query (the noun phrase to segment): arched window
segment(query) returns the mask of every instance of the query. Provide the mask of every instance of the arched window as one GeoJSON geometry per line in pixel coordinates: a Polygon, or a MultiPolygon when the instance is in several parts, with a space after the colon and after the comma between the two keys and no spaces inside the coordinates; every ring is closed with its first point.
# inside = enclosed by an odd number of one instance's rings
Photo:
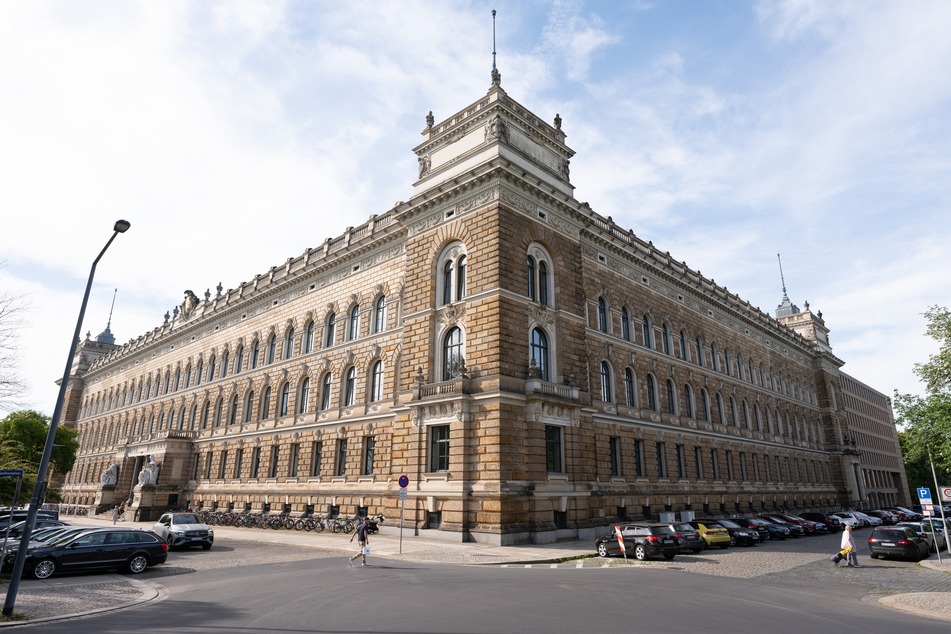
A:
{"type": "Polygon", "coordinates": [[[751,358],[748,362],[748,378],[751,383],[754,383],[754,375],[755,377],[754,369],[754,365],[752,360],[751,358]]]}
{"type": "Polygon", "coordinates": [[[721,371],[720,363],[720,359],[718,353],[717,347],[715,343],[711,343],[711,352],[712,366],[714,371],[721,371]]]}
{"type": "Polygon", "coordinates": [[[386,313],[387,305],[385,296],[380,296],[376,301],[374,311],[374,319],[373,328],[374,333],[382,333],[386,328],[386,313]]]}
{"type": "Polygon", "coordinates": [[[464,349],[463,334],[460,328],[453,326],[445,336],[442,351],[443,368],[442,375],[442,380],[444,381],[453,379],[458,375],[464,366],[464,349]]]}
{"type": "Polygon", "coordinates": [[[370,399],[369,397],[370,402],[377,402],[382,400],[383,383],[384,375],[383,363],[380,359],[374,362],[371,368],[370,399]]]}
{"type": "Polygon", "coordinates": [[[744,399],[742,402],[742,406],[745,425],[747,429],[752,429],[752,422],[749,408],[748,404],[744,399]]]}
{"type": "Polygon", "coordinates": [[[680,358],[685,361],[689,361],[689,351],[687,341],[687,337],[685,331],[680,331],[680,358]]]}
{"type": "Polygon", "coordinates": [[[260,409],[260,414],[259,419],[267,419],[270,415],[270,403],[272,390],[270,386],[267,386],[264,390],[262,395],[260,409]]]}
{"type": "Polygon", "coordinates": [[[182,430],[185,428],[186,408],[183,406],[179,412],[179,416],[177,429],[182,430]]]}
{"type": "Polygon", "coordinates": [[[697,416],[700,420],[709,421],[711,417],[710,414],[710,408],[709,397],[705,388],[701,388],[700,395],[700,402],[697,416]]]}
{"type": "Polygon", "coordinates": [[[753,412],[755,417],[756,427],[756,431],[763,431],[763,422],[761,412],[758,404],[755,404],[753,412]]]}
{"type": "Polygon", "coordinates": [[[302,349],[302,353],[305,354],[313,352],[314,348],[314,340],[316,327],[314,321],[309,320],[305,326],[302,349]]]}
{"type": "Polygon", "coordinates": [[[609,403],[613,401],[612,378],[611,367],[607,361],[602,361],[600,365],[600,377],[602,400],[609,403]]]}
{"type": "Polygon", "coordinates": [[[667,395],[667,404],[668,412],[673,415],[677,415],[678,413],[676,387],[671,379],[666,379],[667,395]]]}
{"type": "Polygon", "coordinates": [[[206,401],[203,410],[201,425],[201,429],[207,429],[209,425],[210,413],[211,405],[210,401],[206,401]]]}
{"type": "Polygon", "coordinates": [[[267,345],[265,356],[265,364],[268,365],[274,363],[276,356],[276,346],[277,342],[275,334],[271,334],[268,340],[267,345]]]}
{"type": "Polygon", "coordinates": [[[695,349],[696,363],[700,366],[704,366],[704,359],[703,348],[702,343],[700,338],[698,337],[695,342],[695,349]]]}
{"type": "Polygon", "coordinates": [[[644,346],[651,349],[654,349],[653,326],[649,316],[645,314],[642,321],[642,334],[644,346]]]}
{"type": "Polygon", "coordinates": [[[541,245],[534,243],[529,246],[528,253],[526,257],[527,295],[531,301],[536,302],[544,306],[549,306],[551,293],[550,280],[550,259],[547,253],[541,245]]]}
{"type": "Polygon", "coordinates": [[[648,402],[648,409],[655,412],[659,411],[659,403],[656,380],[652,374],[647,374],[646,379],[646,383],[648,402]]]}
{"type": "Polygon", "coordinates": [[[537,301],[537,275],[535,259],[530,254],[527,258],[527,295],[531,301],[537,301]]]}
{"type": "Polygon", "coordinates": [[[197,403],[192,406],[188,423],[188,430],[195,430],[198,421],[197,418],[197,408],[198,406],[197,403]]]}
{"type": "Polygon", "coordinates": [[[260,355],[260,342],[256,339],[255,339],[252,346],[251,354],[249,360],[249,366],[251,370],[257,369],[260,355]]]}
{"type": "Polygon", "coordinates": [[[693,390],[689,384],[685,384],[684,389],[685,393],[686,415],[689,418],[695,418],[695,406],[693,390]]]}
{"type": "Polygon", "coordinates": [[[355,401],[356,383],[356,372],[355,367],[351,366],[347,371],[345,376],[344,395],[343,403],[344,407],[353,406],[355,401]]]}
{"type": "Polygon", "coordinates": [[[599,296],[597,306],[597,326],[599,331],[603,333],[608,333],[608,312],[606,300],[602,297],[599,296]]]}
{"type": "Polygon", "coordinates": [[[223,407],[223,398],[219,397],[216,402],[215,406],[214,421],[214,427],[217,428],[222,425],[223,407]]]}
{"type": "Polygon", "coordinates": [[[633,370],[630,368],[625,368],[624,375],[624,387],[626,404],[631,407],[637,407],[637,396],[635,376],[633,370]]]}
{"type": "Polygon", "coordinates": [[[672,342],[670,332],[668,327],[666,323],[662,327],[662,345],[664,354],[672,355],[672,342]]]}
{"type": "Polygon", "coordinates": [[[309,407],[310,389],[310,381],[308,377],[305,377],[302,381],[299,391],[297,407],[297,411],[299,414],[303,414],[307,412],[309,407]]]}
{"type": "Polygon", "coordinates": [[[237,422],[238,406],[239,400],[237,394],[232,396],[229,414],[229,425],[233,425],[237,422]]]}
{"type": "Polygon", "coordinates": [[[348,318],[347,327],[347,341],[353,341],[359,337],[360,321],[360,310],[359,305],[356,305],[351,308],[348,318]]]}
{"type": "Polygon", "coordinates": [[[737,355],[736,360],[737,375],[740,380],[744,380],[744,372],[743,363],[740,355],[737,355]]]}
{"type": "Polygon", "coordinates": [[[721,394],[718,392],[716,396],[717,422],[723,425],[726,425],[726,421],[725,414],[724,405],[721,394]]]}
{"type": "Polygon", "coordinates": [[[252,390],[248,392],[246,399],[244,415],[244,422],[251,422],[252,418],[254,395],[254,391],[252,390]]]}
{"type": "Polygon", "coordinates": [[[210,382],[214,380],[215,376],[216,363],[216,359],[213,354],[209,359],[208,364],[207,381],[210,382]]]}
{"type": "Polygon", "coordinates": [[[548,266],[545,261],[540,261],[538,265],[538,279],[539,303],[544,306],[550,306],[549,295],[549,275],[548,266]]]}
{"type": "Polygon", "coordinates": [[[621,312],[621,324],[622,338],[627,341],[631,341],[631,333],[630,316],[628,311],[626,307],[622,307],[621,312]]]}
{"type": "Polygon", "coordinates": [[[290,382],[285,382],[282,386],[281,391],[278,416],[282,417],[288,415],[290,392],[290,382]]]}
{"type": "Polygon", "coordinates": [[[440,305],[446,305],[464,298],[466,294],[466,255],[464,246],[459,242],[454,242],[446,247],[440,257],[438,269],[441,273],[438,296],[440,300],[440,305]]]}
{"type": "Polygon", "coordinates": [[[323,377],[321,387],[321,402],[320,409],[325,410],[329,409],[331,403],[332,387],[332,372],[326,372],[323,377]]]}
{"type": "Polygon", "coordinates": [[[546,381],[550,381],[549,354],[549,347],[547,337],[543,331],[539,328],[534,328],[531,333],[530,350],[531,357],[530,361],[531,367],[536,376],[542,380],[546,381]]]}
{"type": "Polygon", "coordinates": [[[730,409],[732,421],[733,425],[739,427],[740,423],[736,402],[734,398],[730,396],[730,409]]]}
{"type": "Polygon", "coordinates": [[[289,327],[286,333],[282,359],[286,360],[292,358],[294,353],[295,337],[295,330],[293,327],[289,327]]]}
{"type": "Polygon", "coordinates": [[[724,366],[723,370],[727,376],[732,376],[731,367],[731,361],[728,349],[725,349],[723,355],[724,362],[724,366]]]}
{"type": "Polygon", "coordinates": [[[244,350],[242,345],[237,347],[236,352],[234,366],[234,374],[238,374],[242,372],[243,366],[243,354],[244,350]]]}
{"type": "Polygon", "coordinates": [[[326,320],[324,340],[324,347],[331,347],[335,344],[336,334],[336,315],[332,311],[328,316],[326,320]]]}

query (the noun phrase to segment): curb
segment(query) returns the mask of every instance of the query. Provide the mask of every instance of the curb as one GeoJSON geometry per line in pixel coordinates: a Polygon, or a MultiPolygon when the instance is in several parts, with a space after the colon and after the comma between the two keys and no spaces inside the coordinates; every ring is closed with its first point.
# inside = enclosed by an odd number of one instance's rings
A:
{"type": "MultiPolygon", "coordinates": [[[[127,579],[118,581],[139,589],[139,595],[136,599],[109,606],[62,615],[43,617],[34,619],[14,620],[0,622],[0,628],[5,628],[38,624],[64,620],[117,611],[134,607],[155,601],[160,601],[165,599],[169,596],[166,588],[157,583],[135,579],[127,579]]],[[[74,587],[82,587],[83,584],[78,584],[74,587]]]]}

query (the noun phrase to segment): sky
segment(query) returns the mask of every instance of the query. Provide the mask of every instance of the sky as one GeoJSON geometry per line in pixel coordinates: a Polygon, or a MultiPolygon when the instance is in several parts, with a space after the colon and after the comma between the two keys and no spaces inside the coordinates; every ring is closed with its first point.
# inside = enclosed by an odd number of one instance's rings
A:
{"type": "Polygon", "coordinates": [[[951,2],[919,0],[600,1],[562,0],[275,2],[270,1],[0,1],[0,295],[19,297],[29,306],[19,327],[17,372],[27,388],[15,405],[52,413],[89,270],[120,217],[132,223],[129,232],[118,236],[98,265],[82,330],[96,336],[110,323],[118,344],[158,327],[187,290],[233,288],[410,197],[427,112],[440,121],[482,97],[490,87],[494,8],[497,63],[506,93],[547,121],[560,114],[574,158],[570,167],[576,198],[772,315],[783,296],[777,254],[781,254],[786,290],[795,304],[821,310],[842,369],[880,392],[924,393],[912,367],[939,350],[925,335],[925,309],[951,303],[951,213],[951,2]]]}

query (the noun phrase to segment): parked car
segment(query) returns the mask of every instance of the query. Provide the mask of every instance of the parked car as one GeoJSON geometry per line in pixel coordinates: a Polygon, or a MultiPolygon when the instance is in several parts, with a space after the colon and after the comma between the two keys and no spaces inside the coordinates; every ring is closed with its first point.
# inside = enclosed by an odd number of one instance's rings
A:
{"type": "Polygon", "coordinates": [[[864,512],[865,514],[880,519],[883,525],[895,525],[899,520],[892,512],[881,510],[872,510],[864,512]]]}
{"type": "Polygon", "coordinates": [[[763,542],[773,538],[766,524],[752,521],[752,518],[736,517],[731,517],[729,520],[749,530],[757,532],[760,542],[763,542]]]}
{"type": "Polygon", "coordinates": [[[707,520],[695,520],[688,523],[695,528],[708,547],[718,546],[723,549],[728,548],[732,541],[728,530],[715,521],[707,520]]]}
{"type": "Polygon", "coordinates": [[[923,517],[922,513],[914,511],[906,507],[899,506],[895,505],[897,506],[890,507],[886,510],[896,510],[904,514],[903,521],[920,521],[923,517]]]}
{"type": "MultiPolygon", "coordinates": [[[[141,573],[149,566],[164,563],[167,558],[168,544],[154,533],[138,529],[126,528],[103,528],[78,533],[54,544],[31,543],[24,564],[25,572],[38,579],[45,579],[56,573],[100,569],[122,569],[131,574],[141,573]]],[[[17,553],[11,552],[4,557],[4,567],[13,567],[17,553]]]]}
{"type": "Polygon", "coordinates": [[[736,546],[753,546],[760,541],[759,533],[728,519],[719,519],[714,521],[728,530],[731,538],[731,545],[736,546]]]}
{"type": "Polygon", "coordinates": [[[940,522],[933,523],[928,521],[910,522],[900,522],[895,526],[902,527],[908,527],[913,529],[924,539],[928,542],[930,551],[935,552],[946,547],[947,543],[945,532],[941,526],[940,522]]]}
{"type": "Polygon", "coordinates": [[[168,543],[169,547],[187,547],[200,545],[204,550],[210,549],[214,541],[214,533],[195,513],[176,513],[170,512],[162,515],[153,527],[153,531],[168,543]]]}
{"type": "MultiPolygon", "coordinates": [[[[60,527],[65,526],[67,524],[58,520],[38,518],[34,524],[33,531],[43,528],[50,527],[60,527]]],[[[10,526],[8,530],[3,531],[0,536],[5,535],[11,538],[19,538],[27,522],[21,521],[10,526]]]]}
{"type": "Polygon", "coordinates": [[[766,529],[770,539],[775,539],[784,540],[790,536],[790,532],[787,527],[760,517],[749,517],[745,520],[766,529]]]}
{"type": "MultiPolygon", "coordinates": [[[[4,533],[9,526],[25,521],[28,515],[28,509],[8,509],[0,512],[0,534],[4,533]]],[[[38,510],[36,517],[37,521],[41,520],[53,520],[58,519],[58,513],[49,512],[49,511],[38,510]]]]}
{"type": "Polygon", "coordinates": [[[868,545],[870,557],[874,559],[881,557],[899,557],[915,561],[919,561],[929,556],[929,545],[926,539],[922,538],[913,528],[898,525],[889,527],[875,527],[868,538],[868,545]]]}
{"type": "Polygon", "coordinates": [[[843,525],[839,519],[832,515],[819,512],[805,512],[800,514],[801,518],[826,526],[829,533],[836,533],[843,529],[843,525]]]}
{"type": "Polygon", "coordinates": [[[787,528],[791,537],[801,537],[805,535],[805,529],[800,525],[787,521],[782,518],[775,515],[761,515],[760,517],[765,520],[778,524],[787,528]]]}
{"type": "MultiPolygon", "coordinates": [[[[640,560],[660,556],[668,560],[672,560],[682,547],[673,530],[663,525],[628,524],[621,526],[621,533],[625,547],[625,552],[636,559],[640,560]]],[[[613,531],[599,537],[596,542],[596,549],[599,556],[604,557],[612,555],[619,556],[621,552],[617,534],[613,531]]]]}
{"type": "Polygon", "coordinates": [[[690,524],[681,522],[666,525],[680,537],[681,552],[689,552],[698,554],[706,548],[706,543],[697,532],[690,524]]]}
{"type": "Polygon", "coordinates": [[[812,536],[819,534],[821,532],[818,527],[817,523],[798,516],[783,512],[778,513],[773,513],[769,515],[776,517],[792,524],[798,525],[802,527],[805,535],[812,536]]]}
{"type": "Polygon", "coordinates": [[[867,522],[868,525],[874,527],[883,525],[883,521],[879,518],[875,516],[870,515],[860,511],[853,511],[853,513],[862,519],[867,522]]]}
{"type": "Polygon", "coordinates": [[[834,516],[838,518],[843,525],[848,525],[855,529],[863,528],[869,525],[866,522],[851,512],[843,511],[833,513],[834,516]]]}

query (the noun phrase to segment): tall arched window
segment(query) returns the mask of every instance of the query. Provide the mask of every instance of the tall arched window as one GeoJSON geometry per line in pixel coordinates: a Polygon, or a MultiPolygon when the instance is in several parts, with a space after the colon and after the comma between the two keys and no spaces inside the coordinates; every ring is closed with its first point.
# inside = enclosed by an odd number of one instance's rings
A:
{"type": "Polygon", "coordinates": [[[622,307],[621,312],[621,324],[622,338],[627,341],[631,341],[631,335],[630,316],[628,311],[626,307],[622,307]]]}
{"type": "Polygon", "coordinates": [[[608,333],[608,312],[606,300],[602,297],[599,297],[597,304],[597,326],[599,331],[603,333],[608,333]]]}
{"type": "Polygon", "coordinates": [[[613,401],[612,378],[611,367],[607,361],[602,361],[600,365],[600,377],[602,400],[609,403],[613,401]]]}
{"type": "Polygon", "coordinates": [[[659,411],[659,403],[656,380],[652,374],[647,374],[646,379],[646,385],[648,401],[648,409],[655,412],[659,411]]]}
{"type": "Polygon", "coordinates": [[[374,311],[373,333],[382,333],[386,328],[386,311],[387,305],[385,296],[380,296],[376,301],[374,311]]]}
{"type": "Polygon", "coordinates": [[[321,402],[320,409],[325,410],[329,409],[331,403],[332,389],[332,372],[326,372],[323,377],[321,387],[321,402]]]}
{"type": "Polygon", "coordinates": [[[717,417],[717,422],[725,426],[727,422],[725,417],[725,413],[724,406],[721,394],[717,391],[715,401],[716,399],[717,417]]]}
{"type": "Polygon", "coordinates": [[[360,310],[359,305],[356,305],[351,308],[348,318],[347,327],[347,341],[353,341],[359,337],[360,321],[360,310]]]}
{"type": "Polygon", "coordinates": [[[689,418],[695,418],[695,406],[693,390],[689,384],[685,384],[684,388],[685,392],[686,416],[689,418]]]}
{"type": "Polygon", "coordinates": [[[537,302],[544,306],[550,306],[550,259],[544,248],[536,242],[529,246],[526,258],[527,295],[531,301],[537,302]]]}
{"type": "Polygon", "coordinates": [[[302,380],[298,396],[297,411],[299,414],[303,414],[307,412],[309,407],[310,389],[310,381],[308,377],[306,377],[302,380]]]}
{"type": "Polygon", "coordinates": [[[282,359],[286,360],[292,358],[294,353],[295,339],[295,330],[293,327],[289,327],[286,333],[282,359]]]}
{"type": "Polygon", "coordinates": [[[215,404],[214,421],[214,427],[216,428],[220,427],[222,423],[223,409],[223,398],[219,397],[215,404]]]}
{"type": "Polygon", "coordinates": [[[345,376],[344,393],[343,405],[346,407],[353,406],[355,401],[356,383],[356,369],[352,365],[347,371],[345,376]]]}
{"type": "Polygon", "coordinates": [[[704,361],[703,346],[700,338],[698,337],[695,342],[695,353],[696,357],[695,362],[700,366],[704,366],[704,361]]]}
{"type": "Polygon", "coordinates": [[[384,375],[383,363],[380,359],[374,362],[371,368],[370,399],[369,397],[370,402],[377,402],[382,400],[383,383],[384,375]]]}
{"type": "Polygon", "coordinates": [[[302,351],[305,354],[313,352],[314,348],[314,342],[316,326],[313,320],[309,320],[306,325],[304,333],[302,351]]]}
{"type": "Polygon", "coordinates": [[[244,422],[251,422],[253,414],[254,391],[250,390],[247,395],[245,405],[244,418],[244,422]]]}
{"type": "Polygon", "coordinates": [[[666,323],[662,325],[662,345],[664,354],[672,355],[672,350],[673,346],[671,337],[669,329],[666,323]]]}
{"type": "Polygon", "coordinates": [[[207,381],[209,382],[213,381],[215,377],[216,363],[216,357],[212,354],[209,359],[208,366],[207,381]]]}
{"type": "Polygon", "coordinates": [[[708,394],[705,388],[701,388],[700,395],[701,397],[698,412],[698,418],[701,420],[707,421],[711,419],[710,412],[710,406],[708,394]]]}
{"type": "Polygon", "coordinates": [[[538,281],[539,303],[544,306],[549,306],[549,277],[548,266],[545,261],[540,261],[538,265],[538,281]]]}
{"type": "Polygon", "coordinates": [[[335,344],[336,334],[336,315],[332,311],[327,318],[325,324],[324,347],[331,347],[335,344]]]}
{"type": "Polygon", "coordinates": [[[285,416],[288,414],[290,393],[290,383],[286,382],[282,385],[280,397],[278,416],[285,416]]]}
{"type": "Polygon", "coordinates": [[[720,371],[720,360],[717,347],[715,343],[711,343],[711,352],[712,366],[714,371],[720,371]]]}
{"type": "Polygon", "coordinates": [[[268,386],[264,389],[261,400],[260,413],[259,419],[267,419],[270,415],[270,403],[272,390],[270,386],[268,386]]]}
{"type": "Polygon", "coordinates": [[[197,417],[197,408],[198,406],[196,402],[191,408],[190,417],[188,423],[188,430],[195,430],[198,422],[197,417]]]}
{"type": "Polygon", "coordinates": [[[652,349],[654,348],[653,327],[649,315],[644,315],[642,322],[642,334],[644,346],[652,349]]]}
{"type": "Polygon", "coordinates": [[[531,357],[530,361],[532,369],[541,380],[550,381],[549,355],[549,349],[547,337],[543,331],[539,328],[534,328],[531,333],[530,350],[531,357]]]}
{"type": "Polygon", "coordinates": [[[740,355],[737,355],[736,359],[737,375],[740,380],[744,380],[744,372],[743,363],[740,355]]]}
{"type": "Polygon", "coordinates": [[[637,407],[637,397],[635,376],[633,370],[630,368],[625,368],[624,373],[624,380],[625,400],[627,405],[631,407],[637,407]]]}
{"type": "Polygon", "coordinates": [[[268,365],[274,363],[276,356],[276,348],[277,342],[276,335],[272,334],[268,340],[265,356],[265,364],[268,365]]]}
{"type": "Polygon", "coordinates": [[[206,401],[203,409],[201,425],[201,429],[208,429],[209,424],[211,405],[210,401],[206,401]]]}
{"type": "Polygon", "coordinates": [[[438,270],[441,272],[438,296],[440,300],[440,305],[445,305],[463,299],[466,294],[466,255],[464,246],[459,242],[454,242],[446,247],[440,257],[438,270]]]}
{"type": "Polygon", "coordinates": [[[531,301],[537,301],[537,273],[535,260],[530,254],[527,258],[527,295],[531,301]]]}
{"type": "Polygon", "coordinates": [[[236,350],[234,365],[234,374],[238,374],[242,372],[243,368],[243,357],[244,349],[240,344],[236,350]]]}
{"type": "Polygon", "coordinates": [[[179,413],[179,416],[177,429],[182,430],[185,428],[186,408],[182,407],[179,413]]]}
{"type": "Polygon", "coordinates": [[[229,425],[233,425],[237,422],[238,406],[239,400],[237,394],[232,396],[229,413],[229,425]]]}
{"type": "Polygon", "coordinates": [[[678,414],[677,397],[675,385],[671,379],[666,379],[667,397],[667,404],[668,412],[673,415],[678,414]]]}
{"type": "Polygon", "coordinates": [[[442,351],[443,368],[442,375],[442,381],[450,380],[456,377],[464,365],[464,349],[463,334],[460,328],[453,326],[445,336],[442,351]]]}
{"type": "Polygon", "coordinates": [[[749,406],[745,399],[742,402],[743,415],[746,428],[752,430],[752,422],[750,414],[749,406]]]}
{"type": "Polygon", "coordinates": [[[251,370],[257,369],[260,355],[260,342],[256,339],[255,339],[252,346],[251,354],[249,358],[249,366],[251,370]]]}
{"type": "Polygon", "coordinates": [[[685,361],[689,361],[689,350],[687,341],[687,337],[685,331],[680,331],[680,337],[679,341],[680,345],[680,358],[685,361]]]}

